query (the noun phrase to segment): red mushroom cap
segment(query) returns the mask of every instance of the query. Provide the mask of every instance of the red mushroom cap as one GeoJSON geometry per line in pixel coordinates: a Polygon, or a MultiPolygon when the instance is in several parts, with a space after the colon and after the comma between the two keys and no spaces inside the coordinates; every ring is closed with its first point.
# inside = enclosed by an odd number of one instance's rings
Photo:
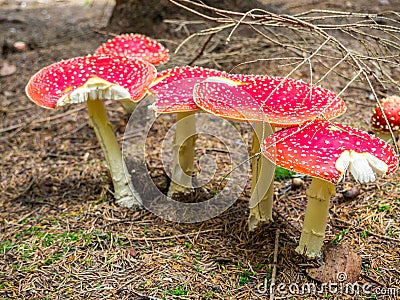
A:
{"type": "Polygon", "coordinates": [[[286,78],[256,75],[254,76],[246,75],[244,82],[236,84],[232,84],[212,79],[208,79],[197,85],[194,90],[194,101],[200,108],[217,116],[239,121],[259,122],[264,121],[268,122],[275,126],[281,127],[294,126],[310,120],[321,118],[331,119],[344,113],[346,109],[344,101],[332,92],[319,86],[312,86],[308,83],[290,78],[286,78]]]}
{"type": "Polygon", "coordinates": [[[348,169],[356,180],[362,183],[375,181],[375,173],[382,175],[394,172],[398,166],[398,158],[390,145],[378,138],[365,132],[345,125],[320,120],[297,127],[293,127],[284,129],[269,136],[265,139],[262,145],[262,151],[265,157],[274,162],[279,166],[293,171],[320,178],[333,183],[337,183],[341,180],[348,169]]]}
{"type": "Polygon", "coordinates": [[[96,50],[95,55],[106,55],[125,56],[131,59],[139,58],[149,62],[155,65],[166,63],[169,59],[168,49],[156,41],[144,35],[138,34],[121,34],[103,44],[96,50]]]}
{"type": "Polygon", "coordinates": [[[154,79],[156,75],[155,67],[151,64],[139,59],[133,60],[123,57],[91,56],[86,57],[78,57],[55,63],[42,69],[31,77],[26,87],[26,93],[30,99],[40,106],[53,109],[66,104],[86,101],[94,93],[102,99],[109,99],[122,100],[124,97],[133,101],[139,101],[147,91],[148,87],[154,79]],[[108,92],[101,90],[106,88],[113,87],[113,89],[108,89],[108,92]]]}
{"type": "Polygon", "coordinates": [[[379,132],[389,132],[389,125],[394,132],[400,131],[400,97],[396,96],[389,96],[381,101],[381,106],[384,111],[386,116],[389,123],[386,123],[381,110],[378,106],[376,107],[373,115],[371,118],[372,127],[374,131],[379,132]]]}
{"type": "Polygon", "coordinates": [[[226,79],[230,82],[234,82],[238,84],[242,83],[243,81],[250,80],[251,76],[249,75],[231,74],[217,70],[198,67],[185,66],[181,67],[178,67],[160,72],[150,88],[150,92],[154,93],[157,98],[154,108],[157,113],[171,113],[193,111],[199,109],[193,98],[193,90],[195,85],[210,77],[226,79]]]}

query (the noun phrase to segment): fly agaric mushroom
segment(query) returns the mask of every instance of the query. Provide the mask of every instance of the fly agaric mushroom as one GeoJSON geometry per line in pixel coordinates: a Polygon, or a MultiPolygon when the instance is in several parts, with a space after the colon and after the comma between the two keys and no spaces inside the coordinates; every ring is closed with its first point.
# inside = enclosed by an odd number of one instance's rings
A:
{"type": "Polygon", "coordinates": [[[373,182],[376,178],[375,174],[382,175],[393,173],[398,168],[398,158],[391,146],[382,140],[363,131],[341,124],[333,124],[326,121],[319,120],[314,122],[282,130],[266,138],[262,144],[263,155],[278,166],[313,177],[311,184],[306,193],[308,200],[303,227],[298,247],[296,248],[297,252],[312,258],[320,256],[325,234],[330,199],[335,193],[335,185],[343,179],[347,171],[351,173],[355,180],[361,183],[373,182]]]}
{"type": "Polygon", "coordinates": [[[387,122],[385,119],[381,110],[379,106],[376,107],[373,114],[371,118],[372,129],[378,137],[388,142],[391,142],[392,136],[390,131],[390,127],[394,135],[399,134],[400,132],[400,97],[396,96],[390,96],[382,100],[380,104],[386,116],[387,122]]]}
{"type": "Polygon", "coordinates": [[[163,45],[152,39],[144,35],[130,33],[132,34],[123,34],[119,35],[103,44],[95,51],[95,55],[119,56],[123,56],[127,57],[131,59],[142,59],[154,65],[157,65],[165,63],[169,60],[169,51],[163,45]]]}
{"type": "MultiPolygon", "coordinates": [[[[253,156],[260,152],[260,145],[259,140],[273,133],[275,127],[285,127],[294,126],[320,117],[331,119],[344,113],[346,109],[344,102],[332,92],[319,86],[312,86],[308,83],[290,78],[286,78],[256,75],[256,76],[247,75],[242,77],[242,81],[231,81],[224,79],[210,78],[195,86],[194,99],[197,105],[204,110],[220,117],[237,121],[254,122],[254,134],[251,153],[253,156]]],[[[273,180],[275,167],[265,158],[258,156],[253,161],[253,177],[250,204],[250,213],[248,222],[250,230],[254,229],[260,221],[272,221],[273,189],[273,180]]]]}
{"type": "Polygon", "coordinates": [[[117,203],[122,206],[129,207],[141,204],[140,198],[136,192],[130,190],[125,173],[125,167],[120,147],[106,113],[103,100],[122,100],[139,101],[147,91],[147,88],[156,76],[156,70],[152,64],[139,59],[133,60],[123,57],[89,56],[87,57],[78,57],[55,63],[40,70],[30,79],[26,87],[26,94],[31,100],[40,106],[51,109],[58,109],[67,105],[87,102],[89,117],[89,123],[94,129],[98,140],[103,150],[111,175],[114,186],[114,195],[117,203]]]}
{"type": "MultiPolygon", "coordinates": [[[[132,59],[142,59],[154,65],[157,65],[165,63],[169,60],[169,51],[163,45],[152,39],[144,35],[138,34],[121,34],[103,44],[95,51],[95,55],[122,56],[132,59]]],[[[121,103],[127,113],[132,113],[136,107],[136,103],[129,100],[122,100],[121,103]]]]}
{"type": "Polygon", "coordinates": [[[158,74],[156,79],[149,89],[151,93],[155,94],[157,100],[152,107],[157,114],[164,114],[177,113],[177,121],[173,144],[174,155],[171,176],[171,182],[168,193],[168,197],[172,198],[180,194],[188,194],[193,191],[192,184],[192,175],[194,167],[195,145],[197,137],[195,121],[195,112],[199,109],[193,99],[193,89],[196,84],[211,76],[228,76],[228,74],[221,71],[196,67],[185,66],[166,70],[158,74]]]}

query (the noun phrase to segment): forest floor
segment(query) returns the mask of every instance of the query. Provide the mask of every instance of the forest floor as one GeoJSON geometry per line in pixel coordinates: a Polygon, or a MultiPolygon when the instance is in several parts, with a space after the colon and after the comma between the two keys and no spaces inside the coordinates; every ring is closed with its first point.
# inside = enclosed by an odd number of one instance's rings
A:
{"type": "MultiPolygon", "coordinates": [[[[318,266],[320,262],[306,259],[294,251],[300,236],[306,202],[305,190],[311,178],[304,178],[305,186],[295,190],[291,188],[291,178],[277,178],[275,184],[274,222],[262,225],[253,232],[248,231],[247,224],[250,181],[236,202],[222,214],[204,222],[185,224],[167,221],[146,210],[137,211],[116,206],[112,194],[112,184],[93,130],[89,127],[85,104],[60,111],[46,110],[37,106],[26,97],[24,88],[30,77],[41,68],[59,60],[89,54],[114,34],[104,29],[112,10],[112,2],[103,0],[84,1],[72,0],[50,1],[42,0],[0,0],[0,69],[8,66],[9,75],[0,77],[0,299],[265,299],[270,298],[267,284],[285,284],[280,293],[275,292],[275,299],[333,299],[358,298],[349,292],[329,290],[309,275],[309,269],[318,266]],[[314,284],[318,290],[312,295],[301,291],[303,284],[314,284]],[[19,51],[12,46],[18,41],[26,42],[27,49],[19,51]]],[[[350,177],[336,186],[337,194],[332,199],[325,244],[341,245],[361,258],[361,273],[357,281],[360,287],[369,287],[359,299],[396,299],[400,294],[400,172],[372,184],[362,185],[355,183],[350,177]],[[354,187],[361,193],[352,200],[345,199],[343,192],[354,187]],[[378,293],[387,290],[385,296],[378,293]]],[[[282,2],[280,8],[297,12],[319,4],[322,9],[387,11],[389,1],[323,1],[282,2]]],[[[354,90],[346,114],[338,120],[368,131],[374,101],[368,101],[369,91],[354,90]]],[[[187,28],[171,21],[175,34],[159,40],[172,50],[170,62],[159,69],[190,63],[199,51],[172,52],[186,35],[187,28]]],[[[168,181],[160,166],[157,148],[162,139],[152,134],[153,151],[148,154],[150,172],[157,185],[165,189],[168,181]]],[[[238,63],[227,60],[228,56],[209,55],[198,58],[195,64],[228,70],[238,63]]],[[[118,104],[108,103],[111,120],[121,138],[129,118],[118,104]]],[[[196,150],[198,155],[219,147],[211,140],[200,138],[196,150]]],[[[157,134],[163,135],[173,120],[167,117],[155,125],[157,134]]],[[[237,125],[249,145],[251,136],[248,125],[237,125]]],[[[390,0],[390,10],[400,11],[400,2],[390,0]]],[[[224,151],[215,151],[217,161],[225,161],[224,151]]],[[[233,42],[232,49],[243,46],[238,38],[233,42]]],[[[218,185],[215,181],[208,191],[211,195],[218,185]]],[[[215,44],[214,49],[223,46],[215,44]]]]}

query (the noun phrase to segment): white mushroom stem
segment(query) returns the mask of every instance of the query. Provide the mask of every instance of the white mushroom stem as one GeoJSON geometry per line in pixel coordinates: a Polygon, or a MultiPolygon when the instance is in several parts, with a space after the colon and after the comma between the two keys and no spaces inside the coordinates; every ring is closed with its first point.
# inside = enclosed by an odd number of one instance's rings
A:
{"type": "Polygon", "coordinates": [[[173,161],[171,178],[171,182],[168,193],[168,197],[172,198],[177,195],[187,195],[193,191],[192,178],[194,167],[195,147],[195,143],[197,139],[195,112],[181,112],[177,114],[176,132],[175,132],[172,149],[173,151],[173,161]]]}
{"type": "Polygon", "coordinates": [[[323,254],[321,250],[323,244],[329,211],[330,198],[335,195],[335,187],[333,183],[314,177],[313,178],[311,184],[306,193],[308,200],[303,227],[298,247],[296,248],[296,252],[306,255],[307,257],[314,258],[319,257],[323,254]]]}
{"type": "MultiPolygon", "coordinates": [[[[248,221],[249,230],[254,230],[260,222],[273,222],[272,211],[274,192],[274,187],[273,183],[274,179],[275,165],[269,160],[262,155],[258,155],[252,158],[252,175],[251,198],[249,203],[250,211],[248,221]]],[[[268,123],[258,123],[254,125],[254,132],[252,144],[251,155],[253,156],[260,152],[260,139],[264,138],[270,135],[274,132],[274,128],[268,123]]]]}
{"type": "Polygon", "coordinates": [[[122,106],[124,110],[127,114],[132,114],[133,112],[136,108],[138,102],[134,102],[130,100],[120,100],[122,106]]]}
{"type": "Polygon", "coordinates": [[[115,135],[113,128],[108,119],[104,104],[102,100],[88,100],[87,103],[88,108],[90,125],[93,127],[104,154],[110,172],[114,187],[114,196],[117,204],[124,207],[141,206],[140,196],[129,188],[126,168],[120,147],[115,135]]]}

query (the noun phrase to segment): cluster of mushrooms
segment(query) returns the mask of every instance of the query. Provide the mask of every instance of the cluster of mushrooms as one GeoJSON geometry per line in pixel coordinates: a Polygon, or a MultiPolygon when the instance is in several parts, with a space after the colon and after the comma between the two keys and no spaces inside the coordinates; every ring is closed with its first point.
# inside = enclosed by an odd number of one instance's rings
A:
{"type": "MultiPolygon", "coordinates": [[[[335,193],[334,185],[344,178],[348,170],[359,183],[373,182],[377,176],[393,173],[398,168],[398,158],[392,147],[382,139],[357,129],[329,121],[347,111],[345,104],[341,98],[327,89],[294,79],[261,75],[231,74],[217,70],[186,66],[173,68],[157,73],[155,66],[169,60],[168,50],[156,41],[140,34],[122,34],[99,47],[93,55],[65,60],[43,68],[32,77],[26,87],[27,96],[38,105],[51,109],[58,109],[71,104],[87,102],[89,119],[103,150],[113,183],[115,202],[124,207],[141,207],[141,195],[129,187],[129,180],[119,144],[107,116],[103,100],[121,101],[126,111],[133,112],[135,104],[149,94],[156,95],[156,101],[151,108],[158,114],[176,113],[178,122],[175,133],[172,179],[167,197],[173,198],[178,194],[190,193],[195,153],[196,132],[195,117],[197,111],[207,112],[219,117],[235,121],[251,123],[254,129],[252,148],[252,184],[248,225],[252,231],[262,221],[272,221],[273,187],[275,165],[313,177],[307,192],[308,201],[303,228],[297,252],[312,257],[320,256],[325,234],[330,199],[335,193]]],[[[383,123],[378,128],[383,129],[388,125],[383,123]]]]}

